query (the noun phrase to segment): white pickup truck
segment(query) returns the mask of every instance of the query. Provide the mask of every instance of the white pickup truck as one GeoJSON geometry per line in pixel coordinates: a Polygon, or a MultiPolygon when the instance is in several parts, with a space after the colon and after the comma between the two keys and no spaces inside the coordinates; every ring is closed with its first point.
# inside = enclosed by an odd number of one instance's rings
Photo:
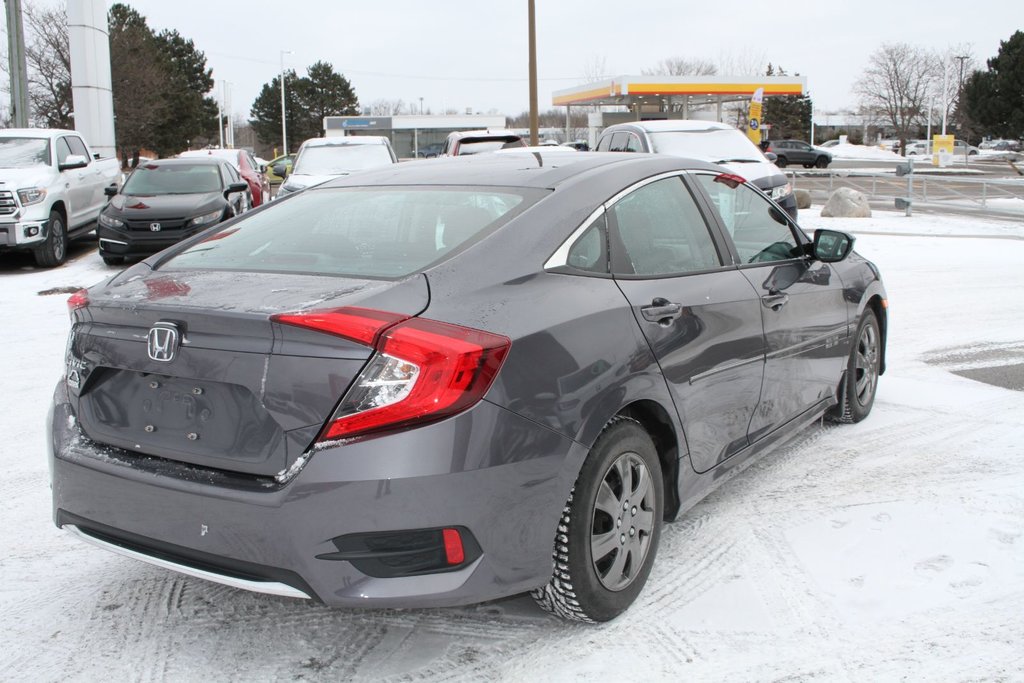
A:
{"type": "Polygon", "coordinates": [[[107,201],[105,189],[110,186],[116,187],[121,176],[119,162],[114,158],[101,158],[93,154],[79,134],[74,131],[51,129],[0,129],[0,252],[8,250],[32,251],[38,266],[49,267],[59,266],[66,260],[68,240],[94,230],[99,213],[107,201]]]}

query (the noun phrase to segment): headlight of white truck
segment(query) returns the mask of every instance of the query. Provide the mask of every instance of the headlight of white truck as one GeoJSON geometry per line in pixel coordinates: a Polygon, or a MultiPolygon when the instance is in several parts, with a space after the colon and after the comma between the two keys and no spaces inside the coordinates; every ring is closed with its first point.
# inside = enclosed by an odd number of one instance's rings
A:
{"type": "Polygon", "coordinates": [[[776,201],[792,193],[792,187],[790,183],[786,183],[786,184],[774,187],[771,191],[771,198],[776,201]]]}
{"type": "Polygon", "coordinates": [[[35,187],[20,189],[17,191],[20,202],[24,206],[35,204],[44,200],[47,194],[47,190],[45,188],[35,187]]]}

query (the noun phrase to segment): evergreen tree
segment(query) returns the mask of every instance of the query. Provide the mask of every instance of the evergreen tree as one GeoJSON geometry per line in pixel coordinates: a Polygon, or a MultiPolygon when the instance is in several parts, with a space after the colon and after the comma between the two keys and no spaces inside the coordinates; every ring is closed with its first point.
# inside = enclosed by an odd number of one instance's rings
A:
{"type": "Polygon", "coordinates": [[[196,49],[192,40],[184,38],[175,30],[164,30],[154,38],[166,76],[163,90],[165,113],[153,142],[154,150],[162,156],[170,155],[182,151],[193,140],[200,138],[217,138],[217,106],[215,100],[207,95],[214,86],[211,69],[207,68],[205,55],[196,49]]]}
{"type": "MultiPolygon", "coordinates": [[[[293,70],[285,72],[285,88],[288,146],[289,150],[297,149],[303,140],[323,135],[323,120],[325,116],[354,115],[359,114],[359,103],[350,82],[342,75],[334,71],[332,64],[320,61],[307,68],[307,76],[299,78],[293,70]]],[[[281,145],[281,113],[280,76],[263,85],[250,110],[250,122],[259,140],[267,144],[281,145]]]]}
{"type": "Polygon", "coordinates": [[[160,57],[155,38],[144,17],[135,10],[121,3],[114,3],[108,15],[111,57],[111,70],[117,144],[121,150],[123,166],[137,161],[139,150],[154,145],[160,125],[165,118],[168,101],[163,91],[166,69],[160,57]]]}
{"type": "MultiPolygon", "coordinates": [[[[770,134],[771,139],[783,139],[792,138],[808,140],[811,126],[812,102],[809,95],[788,95],[764,97],[763,122],[771,125],[770,134]]],[[[781,67],[776,70],[770,62],[766,72],[766,76],[784,76],[788,74],[781,67]]]]}
{"type": "MultiPolygon", "coordinates": [[[[281,137],[281,107],[280,76],[275,76],[269,83],[265,83],[251,108],[250,114],[251,118],[250,123],[258,139],[264,143],[277,146],[280,153],[281,137]]],[[[294,70],[287,70],[285,76],[286,117],[289,150],[296,150],[301,142],[310,137],[308,126],[298,92],[298,79],[294,70]]]]}
{"type": "Polygon", "coordinates": [[[1006,41],[1001,41],[997,55],[987,61],[987,71],[975,71],[965,85],[964,94],[964,103],[967,115],[985,132],[1003,137],[1017,139],[1024,136],[1024,32],[1018,30],[1006,41]]]}

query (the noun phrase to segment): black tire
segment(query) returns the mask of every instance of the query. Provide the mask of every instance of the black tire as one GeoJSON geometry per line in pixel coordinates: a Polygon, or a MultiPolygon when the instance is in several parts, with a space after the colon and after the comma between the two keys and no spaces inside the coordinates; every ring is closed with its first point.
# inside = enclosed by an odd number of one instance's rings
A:
{"type": "Polygon", "coordinates": [[[788,165],[788,161],[785,157],[781,156],[777,156],[777,158],[775,162],[776,166],[780,168],[784,168],[788,165]]]}
{"type": "Polygon", "coordinates": [[[541,608],[557,616],[573,621],[602,622],[615,618],[632,604],[643,588],[657,553],[664,505],[663,477],[656,449],[650,437],[637,421],[617,416],[605,426],[586,459],[563,511],[556,533],[553,553],[554,571],[549,583],[531,593],[541,608]],[[594,546],[607,548],[607,552],[594,559],[594,546]]]}
{"type": "Polygon", "coordinates": [[[122,256],[100,254],[103,261],[106,265],[111,266],[116,266],[121,265],[125,262],[125,258],[122,256]]]}
{"type": "Polygon", "coordinates": [[[50,268],[62,265],[67,259],[68,236],[65,221],[63,215],[57,211],[51,211],[47,225],[47,236],[43,243],[34,250],[33,254],[37,265],[41,267],[50,268]]]}
{"type": "Polygon", "coordinates": [[[829,167],[829,161],[827,157],[823,156],[819,156],[816,160],[815,165],[818,168],[823,169],[829,167]]]}
{"type": "Polygon", "coordinates": [[[880,329],[876,315],[871,309],[867,309],[859,322],[845,372],[839,389],[839,403],[826,415],[831,421],[845,423],[856,423],[866,418],[871,411],[877,388],[881,357],[881,338],[880,329]]]}

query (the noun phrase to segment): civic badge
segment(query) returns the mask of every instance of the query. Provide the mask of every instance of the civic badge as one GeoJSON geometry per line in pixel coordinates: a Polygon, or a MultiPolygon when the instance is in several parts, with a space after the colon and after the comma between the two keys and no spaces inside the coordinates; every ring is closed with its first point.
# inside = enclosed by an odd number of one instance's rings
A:
{"type": "Polygon", "coordinates": [[[147,337],[147,346],[148,356],[152,361],[169,362],[174,360],[181,341],[179,329],[174,323],[164,322],[157,322],[149,331],[147,337]]]}
{"type": "Polygon", "coordinates": [[[161,223],[157,222],[154,222],[149,225],[151,231],[161,231],[162,227],[161,223]]]}

